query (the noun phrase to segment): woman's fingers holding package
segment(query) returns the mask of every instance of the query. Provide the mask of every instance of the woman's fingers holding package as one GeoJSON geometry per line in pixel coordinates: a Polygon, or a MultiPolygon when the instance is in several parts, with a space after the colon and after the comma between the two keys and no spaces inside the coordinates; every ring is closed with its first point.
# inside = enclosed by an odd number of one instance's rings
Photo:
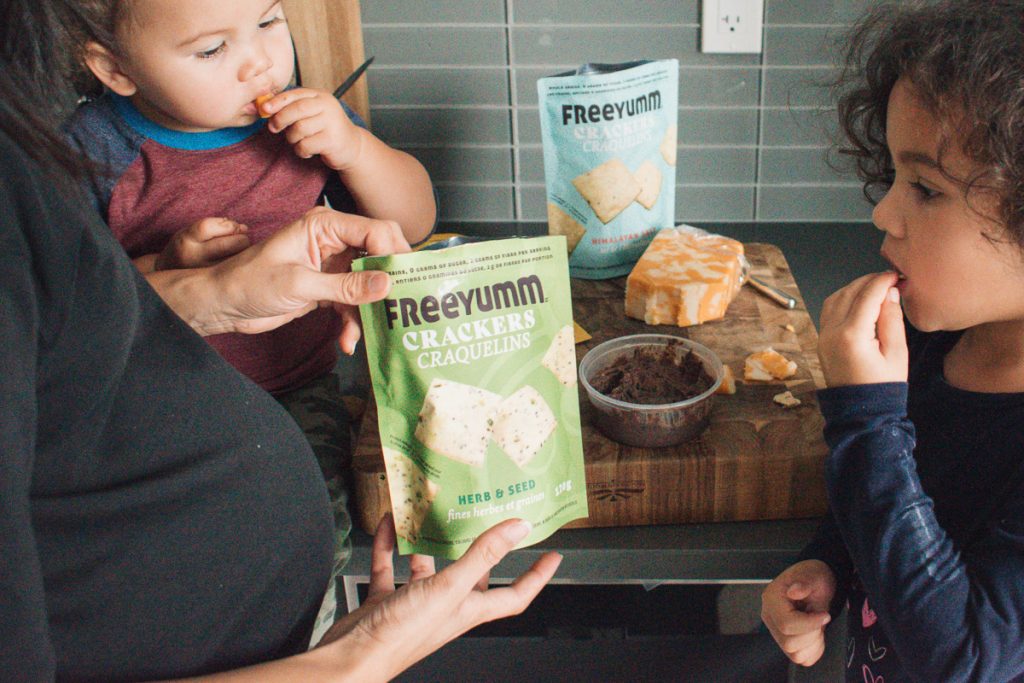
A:
{"type": "Polygon", "coordinates": [[[374,535],[371,558],[371,578],[368,590],[368,597],[390,593],[395,590],[393,556],[396,540],[392,517],[389,512],[381,520],[374,535]]]}
{"type": "Polygon", "coordinates": [[[410,577],[411,581],[421,580],[433,576],[436,572],[434,559],[432,556],[420,554],[412,554],[409,559],[410,577]]]}
{"type": "Polygon", "coordinates": [[[444,571],[457,585],[465,586],[467,590],[475,586],[481,577],[501,561],[514,546],[529,534],[531,527],[526,521],[516,519],[503,522],[493,527],[493,532],[480,535],[466,552],[461,563],[452,565],[444,571]]]}
{"type": "Polygon", "coordinates": [[[387,295],[391,287],[391,282],[388,274],[380,271],[366,271],[366,272],[329,275],[339,281],[335,288],[336,296],[331,297],[332,300],[351,304],[362,304],[380,300],[387,295]]]}
{"type": "Polygon", "coordinates": [[[354,355],[358,343],[362,335],[360,321],[357,308],[353,306],[338,304],[334,304],[335,308],[342,320],[342,328],[339,337],[339,343],[342,351],[348,355],[354,355]]]}
{"type": "Polygon", "coordinates": [[[508,616],[520,614],[527,608],[554,575],[562,560],[562,556],[554,552],[544,553],[528,570],[510,585],[506,587],[488,589],[483,595],[487,597],[488,603],[484,613],[484,622],[508,616]]]}
{"type": "Polygon", "coordinates": [[[368,255],[385,255],[409,252],[410,248],[398,224],[393,221],[381,220],[335,211],[326,207],[318,207],[306,213],[303,221],[307,229],[312,231],[321,260],[343,252],[347,249],[363,250],[368,255]]]}

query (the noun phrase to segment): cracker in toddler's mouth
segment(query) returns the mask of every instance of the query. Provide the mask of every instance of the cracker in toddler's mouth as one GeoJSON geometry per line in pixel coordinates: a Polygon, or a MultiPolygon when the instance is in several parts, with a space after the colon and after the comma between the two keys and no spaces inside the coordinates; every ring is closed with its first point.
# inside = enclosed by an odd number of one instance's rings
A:
{"type": "Polygon", "coordinates": [[[254,100],[258,113],[261,118],[269,118],[270,114],[266,112],[264,108],[265,104],[275,97],[280,91],[275,89],[274,90],[259,96],[254,100]]]}

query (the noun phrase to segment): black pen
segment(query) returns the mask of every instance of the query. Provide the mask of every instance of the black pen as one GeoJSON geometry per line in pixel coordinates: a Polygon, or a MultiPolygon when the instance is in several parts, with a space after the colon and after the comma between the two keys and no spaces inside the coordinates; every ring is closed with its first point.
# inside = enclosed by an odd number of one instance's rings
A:
{"type": "Polygon", "coordinates": [[[335,99],[339,99],[347,92],[374,60],[374,56],[372,56],[364,62],[334,91],[333,95],[335,99]]]}

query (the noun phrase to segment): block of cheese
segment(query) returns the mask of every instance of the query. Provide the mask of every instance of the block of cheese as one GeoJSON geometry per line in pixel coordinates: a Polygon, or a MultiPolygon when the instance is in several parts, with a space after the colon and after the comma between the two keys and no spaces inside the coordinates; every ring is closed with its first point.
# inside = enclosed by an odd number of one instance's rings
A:
{"type": "Polygon", "coordinates": [[[744,380],[769,381],[773,379],[785,379],[795,374],[797,369],[796,363],[790,360],[770,347],[751,354],[745,359],[744,370],[744,380]]]}
{"type": "Polygon", "coordinates": [[[642,320],[651,325],[667,324],[689,326],[724,317],[727,308],[741,287],[743,245],[735,240],[684,226],[660,230],[627,278],[625,309],[626,315],[642,320]]]}

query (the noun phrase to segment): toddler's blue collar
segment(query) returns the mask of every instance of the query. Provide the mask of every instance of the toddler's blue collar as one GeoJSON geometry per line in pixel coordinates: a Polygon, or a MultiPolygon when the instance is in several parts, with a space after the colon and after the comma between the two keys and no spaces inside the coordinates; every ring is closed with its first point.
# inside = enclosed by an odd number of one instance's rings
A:
{"type": "Polygon", "coordinates": [[[141,135],[165,146],[177,149],[196,151],[216,149],[232,145],[242,141],[259,131],[267,122],[263,119],[258,119],[248,126],[227,128],[206,132],[191,133],[172,130],[151,121],[139,112],[130,99],[110,93],[116,110],[126,123],[141,135]]]}

